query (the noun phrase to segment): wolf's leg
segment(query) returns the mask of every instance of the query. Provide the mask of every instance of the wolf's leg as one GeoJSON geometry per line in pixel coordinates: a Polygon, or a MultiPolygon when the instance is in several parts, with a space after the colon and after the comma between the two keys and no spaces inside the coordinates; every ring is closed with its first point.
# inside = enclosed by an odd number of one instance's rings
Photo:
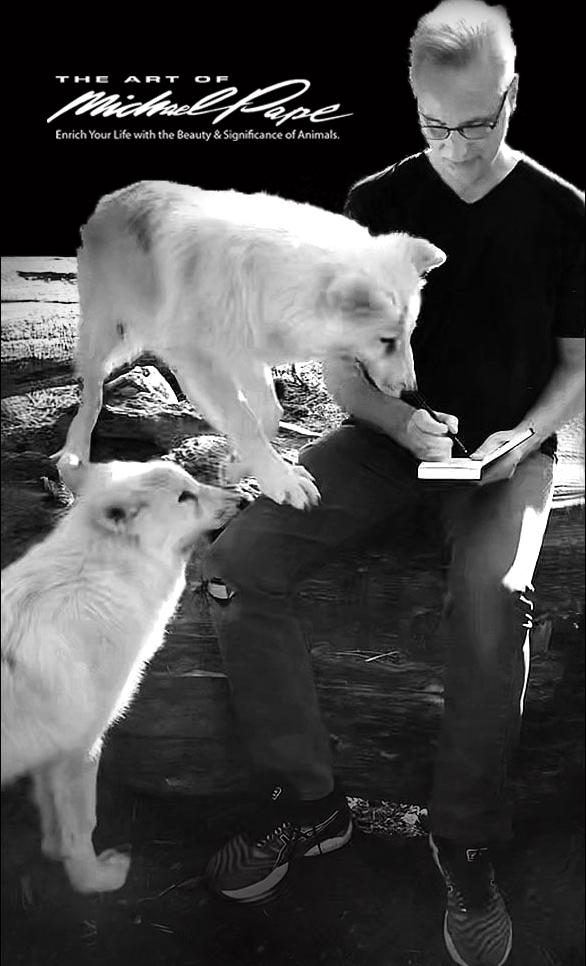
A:
{"type": "Polygon", "coordinates": [[[68,455],[77,457],[83,464],[89,462],[91,435],[101,410],[103,401],[103,382],[115,363],[116,358],[124,354],[124,328],[121,323],[115,324],[109,312],[93,310],[85,312],[80,326],[78,346],[76,352],[76,369],[83,382],[81,403],[69,427],[63,448],[53,457],[59,459],[58,468],[68,455]]]}
{"type": "MultiPolygon", "coordinates": [[[[260,424],[268,441],[278,435],[279,424],[283,414],[283,409],[279,402],[275,389],[274,381],[270,367],[253,360],[247,360],[247,364],[240,367],[235,375],[235,379],[243,393],[250,408],[260,424]]],[[[226,468],[226,481],[235,481],[243,476],[250,475],[251,470],[243,463],[242,459],[234,457],[226,468]]]]}
{"type": "Polygon", "coordinates": [[[277,435],[280,421],[284,412],[276,394],[272,373],[269,366],[254,361],[248,362],[238,370],[234,377],[245,395],[249,406],[257,418],[267,439],[272,439],[277,435]]]}
{"type": "Polygon", "coordinates": [[[84,360],[80,367],[80,372],[83,382],[82,397],[80,405],[69,427],[64,445],[54,457],[58,459],[58,469],[61,462],[68,454],[75,456],[83,463],[89,462],[91,439],[92,432],[102,407],[103,397],[103,383],[107,370],[105,361],[84,360]]]}
{"type": "Polygon", "coordinates": [[[62,861],[73,887],[80,892],[98,892],[118,890],[125,883],[130,863],[129,856],[109,850],[96,855],[92,843],[92,835],[96,822],[96,782],[99,758],[88,754],[67,757],[34,773],[35,799],[40,810],[43,833],[43,852],[53,858],[62,861]]]}
{"type": "Polygon", "coordinates": [[[32,773],[33,797],[39,813],[42,834],[41,847],[43,853],[47,858],[60,859],[59,833],[56,814],[51,793],[44,778],[45,770],[40,769],[32,773]]]}
{"type": "Polygon", "coordinates": [[[118,319],[113,307],[102,302],[99,292],[92,292],[91,299],[86,293],[83,303],[76,356],[76,370],[83,383],[81,403],[69,427],[64,445],[54,456],[60,469],[68,456],[75,456],[83,463],[89,462],[91,435],[101,410],[103,401],[103,382],[115,366],[136,356],[137,352],[131,346],[127,339],[126,326],[118,319]]]}
{"type": "MultiPolygon", "coordinates": [[[[278,503],[288,503],[302,510],[319,501],[319,494],[308,471],[300,466],[293,466],[285,462],[269,444],[261,423],[233,377],[224,366],[208,356],[199,355],[188,360],[174,360],[174,366],[183,389],[195,405],[201,408],[206,416],[217,429],[227,435],[235,446],[244,465],[256,477],[263,492],[278,503]]],[[[257,392],[262,395],[266,390],[259,384],[257,392]]]]}

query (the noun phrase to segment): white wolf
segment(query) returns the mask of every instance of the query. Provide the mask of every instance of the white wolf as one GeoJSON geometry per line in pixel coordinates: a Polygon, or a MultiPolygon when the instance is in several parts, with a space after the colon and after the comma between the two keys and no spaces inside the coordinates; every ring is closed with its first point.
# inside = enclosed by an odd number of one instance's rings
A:
{"type": "Polygon", "coordinates": [[[275,196],[209,190],[167,182],[140,182],[102,199],[82,232],[83,243],[78,256],[81,314],[77,366],[83,381],[83,400],[59,455],[74,454],[85,464],[89,459],[90,437],[102,404],[102,382],[112,369],[148,350],[165,362],[175,373],[185,393],[219,431],[227,434],[238,454],[241,469],[256,476],[262,490],[275,500],[303,509],[320,498],[308,471],[283,462],[268,442],[277,432],[282,411],[275,394],[270,369],[272,365],[341,356],[359,359],[382,391],[395,395],[415,384],[410,338],[420,307],[422,275],[445,260],[445,254],[426,240],[395,233],[373,238],[368,230],[344,216],[275,196]]]}
{"type": "Polygon", "coordinates": [[[81,892],[115,890],[124,884],[130,859],[110,849],[96,857],[91,840],[95,822],[96,779],[102,736],[130,702],[146,663],[163,641],[164,631],[183,590],[185,565],[196,539],[204,532],[219,525],[236,507],[234,493],[200,484],[173,462],[155,461],[148,463],[112,463],[69,467],[64,476],[74,490],[81,484],[80,498],[52,533],[2,572],[2,668],[1,687],[2,783],[31,773],[42,825],[42,850],[48,856],[62,861],[73,886],[81,892]]]}

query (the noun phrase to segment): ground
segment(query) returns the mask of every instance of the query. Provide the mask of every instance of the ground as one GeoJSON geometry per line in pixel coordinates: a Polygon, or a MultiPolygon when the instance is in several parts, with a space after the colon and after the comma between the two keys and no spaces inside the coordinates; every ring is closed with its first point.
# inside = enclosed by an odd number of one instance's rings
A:
{"type": "MultiPolygon", "coordinates": [[[[120,845],[130,849],[133,861],[127,883],[119,892],[86,898],[72,892],[59,865],[41,858],[38,825],[26,780],[3,793],[2,825],[3,961],[9,966],[121,966],[133,961],[139,966],[441,966],[449,962],[442,941],[443,886],[431,861],[419,811],[411,806],[351,799],[357,826],[352,842],[337,853],[296,863],[281,895],[272,903],[259,907],[238,907],[208,894],[201,877],[207,858],[245,819],[251,803],[219,800],[152,798],[102,780],[99,791],[99,826],[95,836],[97,850],[120,845]]],[[[514,919],[515,941],[510,966],[578,966],[584,962],[583,790],[570,775],[557,800],[516,815],[516,841],[497,855],[498,878],[514,919]]],[[[288,399],[286,418],[318,430],[340,418],[337,412],[328,409],[317,383],[307,372],[308,386],[300,386],[287,373],[288,399]]]]}
{"type": "MultiPolygon", "coordinates": [[[[441,936],[442,884],[430,860],[426,838],[403,818],[415,816],[405,808],[383,804],[376,808],[352,799],[359,826],[351,843],[339,852],[315,859],[304,859],[295,866],[284,891],[272,904],[256,908],[235,906],[209,895],[200,879],[207,857],[244,818],[244,808],[191,800],[152,799],[102,785],[100,795],[102,820],[96,838],[97,849],[123,843],[131,849],[133,861],[127,885],[119,892],[93,898],[73,894],[59,866],[41,858],[36,818],[23,785],[9,791],[3,807],[3,962],[10,966],[121,966],[133,961],[141,966],[365,966],[441,966],[448,963],[441,936]]],[[[499,879],[514,920],[515,944],[510,966],[576,966],[583,963],[583,828],[578,810],[573,811],[566,800],[559,815],[529,816],[518,830],[515,845],[497,856],[499,879]]]]}

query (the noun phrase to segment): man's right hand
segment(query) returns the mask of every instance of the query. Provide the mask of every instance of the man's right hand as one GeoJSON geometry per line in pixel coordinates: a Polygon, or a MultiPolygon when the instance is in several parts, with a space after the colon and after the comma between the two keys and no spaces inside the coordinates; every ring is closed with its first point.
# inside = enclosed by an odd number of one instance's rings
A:
{"type": "Polygon", "coordinates": [[[404,444],[418,459],[428,461],[439,461],[449,459],[452,455],[453,442],[448,433],[458,434],[458,418],[452,415],[437,411],[435,420],[425,409],[417,409],[411,415],[406,426],[404,444]]]}

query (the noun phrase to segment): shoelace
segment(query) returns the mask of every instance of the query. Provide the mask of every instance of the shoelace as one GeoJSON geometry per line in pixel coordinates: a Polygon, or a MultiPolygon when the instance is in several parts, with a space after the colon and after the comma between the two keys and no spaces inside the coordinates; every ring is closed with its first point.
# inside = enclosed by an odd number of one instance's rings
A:
{"type": "Polygon", "coordinates": [[[287,829],[291,828],[291,822],[283,822],[280,824],[276,825],[268,832],[267,832],[259,838],[255,840],[254,844],[259,847],[265,846],[273,838],[281,834],[287,829]]]}
{"type": "Polygon", "coordinates": [[[276,826],[259,838],[254,840],[254,845],[259,848],[263,848],[273,839],[286,832],[292,832],[287,843],[287,853],[293,852],[297,844],[300,833],[300,827],[291,823],[290,821],[285,821],[276,826]]]}
{"type": "MultiPolygon", "coordinates": [[[[458,910],[465,914],[468,913],[471,906],[473,907],[479,904],[474,902],[474,898],[471,893],[467,895],[467,890],[455,882],[453,874],[446,866],[442,864],[442,869],[449,897],[457,904],[458,910]]],[[[490,866],[488,871],[487,894],[488,903],[498,897],[498,890],[494,876],[494,872],[490,866]]]]}

